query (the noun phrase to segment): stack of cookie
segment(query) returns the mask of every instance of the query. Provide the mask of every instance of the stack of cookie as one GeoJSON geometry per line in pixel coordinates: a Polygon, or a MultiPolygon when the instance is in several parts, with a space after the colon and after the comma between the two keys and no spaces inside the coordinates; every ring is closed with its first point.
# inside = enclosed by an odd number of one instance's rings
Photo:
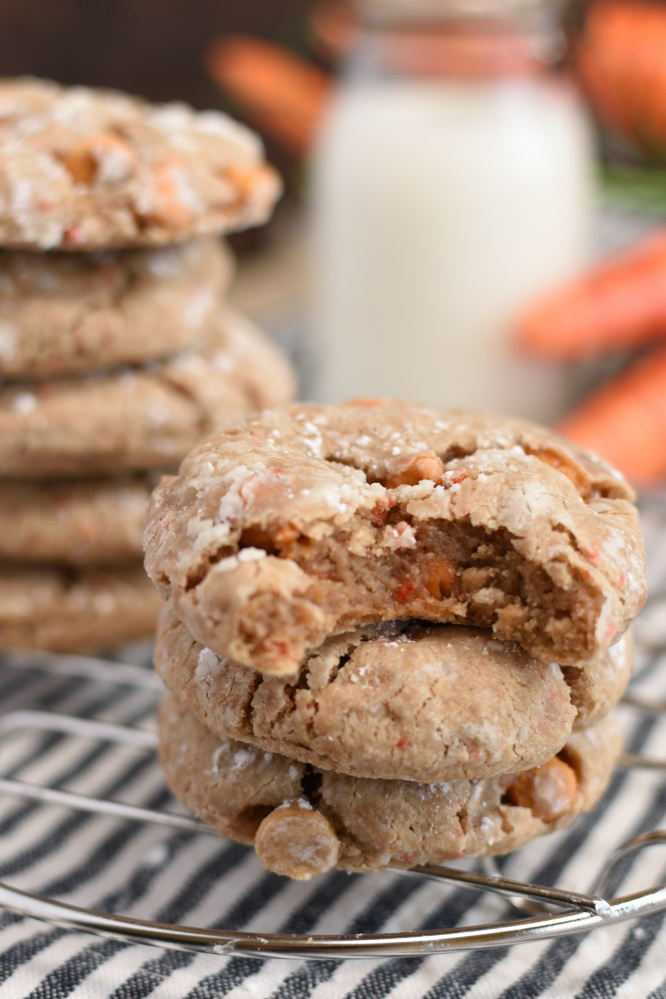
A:
{"type": "Polygon", "coordinates": [[[0,318],[0,648],[37,647],[68,651],[95,651],[152,633],[159,602],[142,566],[142,527],[155,473],[173,468],[201,437],[261,407],[291,398],[293,378],[283,358],[245,321],[228,313],[222,301],[232,270],[219,233],[265,220],[280,190],[255,136],[218,113],[197,114],[184,106],[153,107],[120,94],[59,87],[42,81],[20,80],[0,85],[0,318]]]}
{"type": "Polygon", "coordinates": [[[538,835],[567,825],[603,793],[620,749],[610,712],[628,683],[632,655],[626,632],[645,599],[645,556],[631,490],[607,466],[538,426],[485,415],[368,402],[362,405],[282,407],[209,438],[154,493],[146,528],[146,565],[166,604],[159,628],[156,667],[169,689],[161,714],[161,754],[171,788],[187,805],[225,834],[254,846],[267,868],[303,879],[332,868],[365,871],[507,852],[538,835]]]}

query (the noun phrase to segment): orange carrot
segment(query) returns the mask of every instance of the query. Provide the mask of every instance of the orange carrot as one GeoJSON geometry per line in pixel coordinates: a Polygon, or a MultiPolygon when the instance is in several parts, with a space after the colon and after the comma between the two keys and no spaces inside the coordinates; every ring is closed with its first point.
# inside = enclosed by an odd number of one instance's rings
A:
{"type": "Polygon", "coordinates": [[[322,110],[331,90],[333,79],[313,64],[301,59],[279,46],[263,40],[246,36],[236,35],[221,38],[213,42],[205,54],[205,65],[212,78],[244,107],[259,130],[274,137],[292,153],[301,156],[309,149],[322,110]]]}
{"type": "Polygon", "coordinates": [[[651,150],[666,151],[666,117],[664,110],[666,99],[666,7],[650,0],[599,0],[590,7],[578,55],[580,72],[594,102],[619,129],[651,150]]]}
{"type": "Polygon", "coordinates": [[[600,59],[587,48],[581,45],[577,49],[575,60],[577,74],[596,116],[604,127],[612,132],[624,135],[638,145],[641,145],[641,136],[628,117],[622,102],[622,94],[616,94],[613,81],[608,78],[608,74],[600,59]]]}
{"type": "Polygon", "coordinates": [[[662,348],[657,353],[648,355],[630,369],[602,387],[561,423],[558,429],[562,434],[581,446],[595,453],[621,471],[634,485],[645,486],[655,485],[666,477],[666,349],[662,348]]]}
{"type": "Polygon", "coordinates": [[[626,251],[609,259],[570,284],[549,294],[533,305],[519,321],[517,331],[519,342],[529,351],[540,356],[560,360],[574,359],[634,348],[655,339],[666,336],[666,231],[660,230],[657,234],[626,251]]]}

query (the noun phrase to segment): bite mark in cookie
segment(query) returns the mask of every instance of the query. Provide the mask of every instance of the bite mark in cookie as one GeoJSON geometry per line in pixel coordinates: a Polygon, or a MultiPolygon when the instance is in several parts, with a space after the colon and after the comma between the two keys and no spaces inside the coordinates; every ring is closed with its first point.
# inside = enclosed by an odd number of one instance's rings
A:
{"type": "Polygon", "coordinates": [[[411,618],[492,628],[498,638],[516,641],[538,659],[572,665],[593,659],[622,635],[645,599],[645,556],[631,490],[618,475],[590,456],[536,425],[488,415],[394,405],[378,406],[300,406],[278,409],[207,440],[184,461],[179,476],[167,478],[153,497],[146,530],[146,568],[163,595],[199,642],[240,663],[276,675],[294,673],[307,650],[319,646],[329,636],[373,622],[411,618]]]}

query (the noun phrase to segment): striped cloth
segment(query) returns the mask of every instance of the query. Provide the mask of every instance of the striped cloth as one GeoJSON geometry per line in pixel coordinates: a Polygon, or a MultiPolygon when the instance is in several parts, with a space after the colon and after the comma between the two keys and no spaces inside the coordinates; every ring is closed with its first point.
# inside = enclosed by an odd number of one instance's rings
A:
{"type": "MultiPolygon", "coordinates": [[[[666,997],[666,912],[576,936],[505,948],[410,959],[308,962],[197,955],[124,944],[72,932],[0,911],[0,999],[87,999],[101,997],[117,999],[217,999],[221,997],[269,999],[368,999],[434,997],[526,999],[666,997]]],[[[385,932],[478,924],[510,918],[510,911],[500,898],[390,873],[361,876],[335,872],[304,885],[266,873],[250,850],[225,840],[102,817],[0,795],[0,878],[9,884],[85,906],[161,921],[262,932],[325,933],[385,932]]],[[[588,891],[610,851],[629,837],[666,825],[666,780],[656,772],[620,769],[603,801],[569,830],[540,839],[498,863],[507,877],[588,891]]],[[[159,808],[174,807],[152,753],[143,750],[25,728],[0,739],[0,775],[159,808]]],[[[107,681],[14,667],[0,660],[2,712],[34,707],[151,728],[156,694],[117,683],[111,661],[107,681]]],[[[666,598],[660,608],[655,596],[666,591],[666,519],[657,504],[643,510],[654,604],[641,629],[642,639],[666,638],[666,598]]],[[[629,752],[666,759],[666,718],[618,708],[629,752]]],[[[666,848],[652,847],[634,856],[614,894],[625,894],[666,881],[666,848]]],[[[666,655],[642,652],[633,691],[654,701],[666,700],[666,655]]]]}

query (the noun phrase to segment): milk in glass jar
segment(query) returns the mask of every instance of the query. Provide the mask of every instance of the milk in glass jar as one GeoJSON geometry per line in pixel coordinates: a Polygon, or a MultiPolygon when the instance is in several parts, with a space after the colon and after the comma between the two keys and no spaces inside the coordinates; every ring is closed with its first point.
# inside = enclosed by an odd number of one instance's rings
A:
{"type": "Polygon", "coordinates": [[[328,107],[312,163],[312,203],[316,281],[315,321],[321,361],[315,397],[328,402],[375,394],[438,405],[480,407],[549,421],[565,410],[572,388],[567,370],[525,359],[512,344],[512,327],[521,310],[539,294],[578,273],[587,258],[591,224],[593,148],[587,121],[574,86],[551,66],[562,54],[565,39],[559,25],[561,5],[550,0],[357,0],[365,24],[344,81],[328,107]]]}

